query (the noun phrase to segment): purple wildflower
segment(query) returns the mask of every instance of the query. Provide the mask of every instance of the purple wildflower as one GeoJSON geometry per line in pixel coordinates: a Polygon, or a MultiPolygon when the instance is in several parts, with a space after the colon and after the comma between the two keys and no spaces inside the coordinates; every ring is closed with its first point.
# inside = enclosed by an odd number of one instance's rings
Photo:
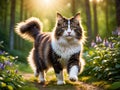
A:
{"type": "Polygon", "coordinates": [[[118,36],[120,36],[120,30],[118,30],[118,36]]]}
{"type": "Polygon", "coordinates": [[[3,70],[4,70],[5,66],[3,63],[0,63],[0,69],[3,70]]]}
{"type": "Polygon", "coordinates": [[[96,42],[98,43],[102,42],[102,40],[100,36],[98,34],[96,37],[96,42]]]}
{"type": "Polygon", "coordinates": [[[103,44],[105,47],[109,47],[109,43],[107,39],[105,39],[103,40],[103,44]]]}
{"type": "Polygon", "coordinates": [[[114,31],[112,31],[112,35],[118,35],[118,31],[116,30],[114,31]]]}
{"type": "Polygon", "coordinates": [[[97,44],[93,41],[95,40],[92,40],[91,45],[91,47],[95,47],[96,45],[97,44]]]}
{"type": "Polygon", "coordinates": [[[110,48],[114,48],[114,46],[115,44],[111,42],[110,41],[109,46],[110,48]]]}
{"type": "Polygon", "coordinates": [[[5,66],[6,65],[10,65],[11,62],[8,60],[6,61],[4,61],[5,66]]]}
{"type": "Polygon", "coordinates": [[[120,27],[119,27],[114,31],[112,31],[113,36],[114,35],[116,35],[120,36],[120,27]]]}
{"type": "Polygon", "coordinates": [[[11,61],[9,65],[12,66],[13,66],[13,63],[11,61]]]}
{"type": "Polygon", "coordinates": [[[0,55],[4,54],[3,53],[0,49],[0,55]]]}

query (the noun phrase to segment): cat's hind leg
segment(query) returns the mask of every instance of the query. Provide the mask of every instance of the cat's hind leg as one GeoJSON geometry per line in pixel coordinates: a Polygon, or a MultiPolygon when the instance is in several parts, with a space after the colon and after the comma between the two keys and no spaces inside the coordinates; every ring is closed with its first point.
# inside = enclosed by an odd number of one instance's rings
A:
{"type": "Polygon", "coordinates": [[[37,77],[39,76],[39,71],[40,70],[36,69],[34,71],[34,76],[37,77]]]}
{"type": "Polygon", "coordinates": [[[46,79],[45,80],[46,75],[45,71],[40,71],[39,76],[40,83],[43,84],[45,83],[46,79]]]}

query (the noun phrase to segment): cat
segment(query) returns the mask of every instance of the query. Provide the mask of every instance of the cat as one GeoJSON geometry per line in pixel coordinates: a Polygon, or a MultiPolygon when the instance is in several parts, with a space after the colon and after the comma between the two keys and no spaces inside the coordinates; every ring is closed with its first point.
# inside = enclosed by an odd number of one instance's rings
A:
{"type": "Polygon", "coordinates": [[[46,79],[45,78],[45,71],[49,69],[49,67],[53,66],[57,79],[57,85],[61,85],[66,83],[65,82],[63,76],[63,69],[66,68],[69,76],[69,80],[74,82],[78,80],[78,74],[83,71],[84,63],[84,59],[83,61],[82,56],[83,44],[85,39],[84,35],[84,31],[82,27],[80,17],[80,13],[78,13],[74,16],[70,18],[67,18],[63,16],[59,13],[57,13],[56,23],[54,28],[52,32],[51,33],[47,32],[49,33],[42,32],[42,24],[38,18],[32,17],[23,22],[18,23],[15,30],[19,36],[20,35],[22,38],[33,41],[34,43],[33,47],[28,57],[28,61],[30,65],[34,72],[35,77],[36,76],[39,76],[41,83],[45,83],[46,79]]]}

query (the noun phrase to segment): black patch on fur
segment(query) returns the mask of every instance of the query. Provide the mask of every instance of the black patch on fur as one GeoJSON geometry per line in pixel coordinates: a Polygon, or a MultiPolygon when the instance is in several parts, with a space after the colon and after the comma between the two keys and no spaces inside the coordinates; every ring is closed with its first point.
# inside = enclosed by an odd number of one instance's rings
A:
{"type": "Polygon", "coordinates": [[[61,64],[61,63],[57,60],[61,57],[59,56],[53,51],[51,46],[49,47],[51,47],[49,55],[50,61],[53,67],[56,74],[57,74],[61,73],[59,72],[63,70],[63,68],[61,64]]]}
{"type": "Polygon", "coordinates": [[[71,67],[75,65],[77,65],[80,72],[80,62],[79,58],[80,56],[80,52],[79,52],[77,53],[76,53],[70,57],[69,62],[68,60],[67,71],[69,73],[71,67]]]}

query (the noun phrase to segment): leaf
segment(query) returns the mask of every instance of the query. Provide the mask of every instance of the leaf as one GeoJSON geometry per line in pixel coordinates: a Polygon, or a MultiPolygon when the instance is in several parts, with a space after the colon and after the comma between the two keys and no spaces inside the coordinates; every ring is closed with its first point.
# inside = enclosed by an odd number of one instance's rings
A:
{"type": "Polygon", "coordinates": [[[88,55],[93,55],[95,53],[92,51],[87,52],[90,54],[88,55]]]}
{"type": "Polygon", "coordinates": [[[120,64],[117,64],[116,63],[115,68],[119,69],[120,68],[120,64]]]}
{"type": "Polygon", "coordinates": [[[13,87],[11,85],[7,85],[8,89],[9,90],[13,90],[13,87]]]}
{"type": "Polygon", "coordinates": [[[120,89],[120,82],[114,82],[110,87],[109,89],[113,90],[120,89]]]}

